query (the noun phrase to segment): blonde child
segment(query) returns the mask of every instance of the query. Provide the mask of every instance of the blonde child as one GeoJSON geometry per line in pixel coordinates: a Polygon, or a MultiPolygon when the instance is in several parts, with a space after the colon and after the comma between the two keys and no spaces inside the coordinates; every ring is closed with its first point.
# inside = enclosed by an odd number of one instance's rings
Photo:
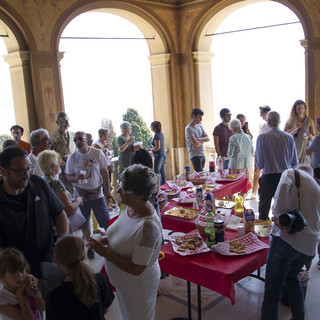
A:
{"type": "Polygon", "coordinates": [[[46,320],[86,320],[91,319],[100,320],[104,320],[104,315],[114,299],[114,295],[105,276],[101,274],[94,274],[91,269],[84,261],[85,253],[83,240],[79,237],[69,235],[61,238],[56,242],[56,246],[54,252],[54,257],[57,264],[64,273],[65,277],[64,282],[59,286],[48,293],[46,303],[46,320]]]}
{"type": "Polygon", "coordinates": [[[3,284],[3,288],[0,289],[0,320],[15,319],[29,320],[42,319],[40,312],[44,311],[44,302],[37,288],[37,279],[27,273],[29,267],[25,258],[21,252],[13,248],[7,248],[0,253],[0,280],[3,284]]]}

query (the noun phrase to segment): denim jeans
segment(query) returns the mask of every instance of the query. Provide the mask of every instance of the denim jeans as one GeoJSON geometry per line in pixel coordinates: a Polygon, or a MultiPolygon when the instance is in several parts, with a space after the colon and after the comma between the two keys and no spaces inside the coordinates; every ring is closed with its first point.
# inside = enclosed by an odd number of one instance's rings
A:
{"type": "Polygon", "coordinates": [[[194,171],[199,172],[203,171],[203,169],[205,165],[205,157],[203,156],[196,156],[192,158],[191,161],[193,165],[194,171]]]}
{"type": "Polygon", "coordinates": [[[154,153],[154,172],[161,175],[161,185],[165,184],[166,183],[165,164],[166,156],[165,152],[161,152],[157,153],[154,153]]]}
{"type": "Polygon", "coordinates": [[[278,312],[280,299],[284,283],[286,283],[288,291],[288,295],[292,313],[292,320],[304,320],[305,313],[304,306],[304,293],[299,278],[299,273],[304,265],[312,260],[314,257],[305,255],[297,251],[286,242],[279,237],[271,236],[271,241],[267,261],[266,270],[265,289],[261,312],[261,320],[278,320],[278,312]]]}
{"type": "Polygon", "coordinates": [[[79,206],[82,213],[86,220],[86,222],[81,226],[82,228],[87,227],[89,223],[91,210],[93,211],[96,218],[101,228],[107,229],[110,218],[110,217],[106,202],[104,197],[99,198],[99,199],[91,201],[83,201],[83,206],[79,206]]]}

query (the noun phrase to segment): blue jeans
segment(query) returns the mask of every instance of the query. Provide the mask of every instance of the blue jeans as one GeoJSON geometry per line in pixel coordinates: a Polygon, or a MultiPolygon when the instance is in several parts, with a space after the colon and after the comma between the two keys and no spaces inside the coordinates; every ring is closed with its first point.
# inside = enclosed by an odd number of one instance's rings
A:
{"type": "Polygon", "coordinates": [[[154,153],[154,172],[161,175],[161,185],[165,184],[166,183],[165,164],[166,156],[165,152],[161,152],[157,153],[154,153]]]}
{"type": "Polygon", "coordinates": [[[297,251],[286,242],[279,237],[271,236],[271,241],[267,261],[266,270],[265,289],[261,312],[261,320],[278,320],[278,312],[280,299],[284,283],[286,283],[288,291],[288,295],[292,313],[292,320],[304,320],[305,313],[304,306],[304,293],[299,278],[299,273],[304,265],[311,261],[314,257],[305,255],[297,251]]]}
{"type": "Polygon", "coordinates": [[[83,206],[79,206],[82,213],[86,220],[86,222],[80,227],[82,228],[87,227],[89,223],[91,210],[93,211],[96,218],[101,228],[107,229],[110,218],[110,217],[106,202],[104,197],[99,198],[99,199],[91,201],[83,201],[83,206]]]}
{"type": "Polygon", "coordinates": [[[224,170],[228,169],[229,159],[225,160],[224,161],[223,166],[223,170],[224,170]]]}
{"type": "Polygon", "coordinates": [[[193,165],[194,171],[198,172],[202,172],[205,165],[205,157],[203,156],[196,156],[192,158],[191,161],[193,165]]]}

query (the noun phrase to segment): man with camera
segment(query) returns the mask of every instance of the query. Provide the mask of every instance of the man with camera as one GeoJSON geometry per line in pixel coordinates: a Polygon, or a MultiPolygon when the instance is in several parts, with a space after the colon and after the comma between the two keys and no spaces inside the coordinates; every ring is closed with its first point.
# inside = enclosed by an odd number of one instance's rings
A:
{"type": "Polygon", "coordinates": [[[304,305],[304,293],[299,278],[299,274],[303,266],[311,262],[315,254],[320,233],[320,188],[313,176],[313,171],[311,167],[304,164],[299,164],[296,170],[288,169],[283,172],[275,194],[272,210],[274,217],[274,225],[271,231],[270,246],[267,260],[265,282],[265,291],[262,306],[261,320],[277,320],[280,298],[284,284],[286,283],[292,314],[292,319],[299,320],[303,320],[305,316],[304,305]]]}

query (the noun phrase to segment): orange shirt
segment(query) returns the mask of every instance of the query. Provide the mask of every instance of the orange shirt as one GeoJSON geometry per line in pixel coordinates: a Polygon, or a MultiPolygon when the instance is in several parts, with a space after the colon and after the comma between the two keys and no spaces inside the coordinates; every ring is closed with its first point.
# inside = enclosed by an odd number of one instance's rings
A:
{"type": "Polygon", "coordinates": [[[19,142],[18,147],[22,148],[24,150],[29,154],[31,150],[31,145],[27,142],[20,140],[20,144],[19,142]]]}

